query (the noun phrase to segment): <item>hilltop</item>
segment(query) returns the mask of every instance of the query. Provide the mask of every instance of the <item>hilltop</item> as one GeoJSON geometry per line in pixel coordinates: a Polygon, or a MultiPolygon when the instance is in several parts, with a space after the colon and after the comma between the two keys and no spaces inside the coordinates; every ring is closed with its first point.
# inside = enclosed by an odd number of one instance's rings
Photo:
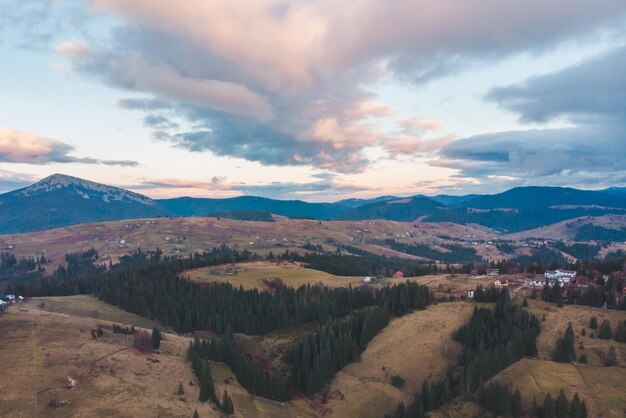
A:
{"type": "Polygon", "coordinates": [[[281,200],[255,196],[241,196],[230,198],[202,198],[182,197],[167,199],[154,199],[124,189],[61,174],[55,174],[27,187],[0,195],[0,233],[22,233],[92,222],[155,217],[182,217],[245,214],[244,219],[268,219],[270,214],[288,217],[321,220],[373,220],[447,222],[465,225],[480,225],[502,233],[513,233],[537,228],[566,220],[587,216],[597,217],[609,214],[626,215],[626,199],[622,189],[611,189],[604,191],[591,191],[554,187],[525,187],[512,189],[499,194],[452,196],[447,195],[427,196],[419,195],[406,197],[382,196],[369,199],[349,199],[325,203],[315,203],[298,200],[281,200]]]}

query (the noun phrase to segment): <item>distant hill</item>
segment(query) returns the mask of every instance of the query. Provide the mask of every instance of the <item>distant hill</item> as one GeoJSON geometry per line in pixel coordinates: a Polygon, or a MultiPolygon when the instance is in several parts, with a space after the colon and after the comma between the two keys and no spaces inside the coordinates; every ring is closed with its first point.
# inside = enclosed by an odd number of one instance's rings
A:
{"type": "Polygon", "coordinates": [[[383,196],[370,199],[347,199],[332,203],[311,203],[298,200],[280,200],[251,196],[217,199],[184,197],[156,200],[130,191],[61,174],[55,174],[28,187],[0,195],[0,234],[28,232],[90,222],[164,216],[207,216],[217,214],[245,219],[269,220],[273,214],[296,218],[307,218],[321,220],[359,220],[382,219],[398,221],[413,221],[419,218],[432,222],[449,222],[466,225],[476,224],[504,232],[512,233],[540,227],[562,221],[585,216],[626,215],[626,200],[623,196],[626,188],[614,188],[601,191],[591,191],[554,187],[519,187],[495,195],[471,195],[459,196],[441,195],[430,197],[420,195],[406,198],[383,196]]]}
{"type": "Polygon", "coordinates": [[[341,215],[339,219],[352,220],[379,219],[383,219],[399,221],[413,221],[422,216],[434,214],[443,207],[443,205],[431,199],[421,196],[371,203],[354,208],[341,215]]]}
{"type": "Polygon", "coordinates": [[[481,196],[476,194],[469,194],[467,195],[456,196],[448,195],[442,195],[430,196],[430,199],[440,203],[446,205],[446,206],[455,205],[471,200],[481,196]]]}
{"type": "Polygon", "coordinates": [[[81,223],[163,215],[163,210],[157,205],[155,201],[145,196],[122,189],[60,174],[54,174],[28,187],[0,195],[0,233],[11,233],[26,232],[81,223]]]}
{"type": "Polygon", "coordinates": [[[382,196],[369,199],[360,199],[354,198],[346,199],[335,202],[335,204],[348,208],[354,208],[365,205],[373,203],[383,202],[393,200],[400,199],[399,197],[393,196],[382,196]]]}
{"type": "Polygon", "coordinates": [[[234,198],[218,199],[185,197],[155,201],[170,216],[207,216],[214,213],[241,210],[259,210],[290,217],[307,217],[315,219],[334,219],[345,211],[345,207],[330,203],[312,203],[296,200],[285,201],[253,196],[243,196],[234,198]]]}
{"type": "Polygon", "coordinates": [[[244,211],[262,211],[290,217],[306,217],[316,219],[334,219],[346,211],[346,207],[330,203],[310,203],[296,200],[286,201],[250,196],[245,196],[225,199],[181,198],[156,200],[127,190],[61,174],[54,174],[28,187],[0,195],[0,234],[28,232],[91,222],[163,216],[206,216],[222,212],[229,213],[233,216],[247,216],[244,211]]]}
{"type": "Polygon", "coordinates": [[[461,207],[481,209],[496,209],[500,208],[519,209],[536,209],[557,206],[596,206],[622,208],[626,208],[626,200],[603,192],[579,190],[570,188],[552,187],[519,187],[497,194],[480,196],[470,200],[460,203],[461,207]]]}
{"type": "Polygon", "coordinates": [[[612,187],[601,191],[603,192],[603,193],[611,195],[619,198],[626,199],[626,187],[612,187]]]}

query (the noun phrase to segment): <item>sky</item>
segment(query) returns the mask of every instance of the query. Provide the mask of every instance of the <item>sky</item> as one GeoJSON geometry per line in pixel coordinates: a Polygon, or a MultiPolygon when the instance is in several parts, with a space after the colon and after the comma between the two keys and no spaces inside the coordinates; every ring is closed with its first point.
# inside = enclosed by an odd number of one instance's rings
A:
{"type": "Polygon", "coordinates": [[[333,201],[350,197],[364,198],[383,195],[495,193],[519,186],[539,185],[599,189],[626,185],[626,2],[619,0],[531,0],[520,2],[496,0],[354,0],[348,3],[329,0],[71,0],[0,0],[0,193],[22,187],[56,172],[126,188],[156,198],[182,196],[217,197],[252,195],[312,201],[333,201]]]}

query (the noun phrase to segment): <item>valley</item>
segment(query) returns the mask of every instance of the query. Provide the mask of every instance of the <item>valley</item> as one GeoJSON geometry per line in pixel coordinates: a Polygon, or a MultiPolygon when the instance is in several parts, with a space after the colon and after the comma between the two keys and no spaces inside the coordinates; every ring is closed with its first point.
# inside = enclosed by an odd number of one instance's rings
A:
{"type": "MultiPolygon", "coordinates": [[[[533,412],[533,396],[542,405],[546,394],[556,397],[561,388],[568,400],[577,394],[590,416],[620,417],[626,405],[619,383],[626,377],[625,244],[621,237],[626,218],[618,213],[578,217],[515,233],[475,223],[455,223],[436,219],[444,202],[429,206],[436,212],[421,215],[414,205],[426,205],[425,200],[387,197],[364,202],[351,199],[347,218],[381,216],[377,219],[305,219],[246,209],[226,210],[212,216],[155,216],[84,223],[36,231],[0,235],[0,286],[6,302],[0,315],[0,363],[5,383],[0,388],[0,402],[10,416],[120,416],[209,417],[380,417],[407,418],[467,416],[490,418],[497,406],[486,403],[481,394],[494,384],[521,392],[520,411],[533,412]],[[557,362],[555,354],[571,322],[573,332],[571,361],[557,362]],[[613,331],[608,339],[590,325],[590,318],[613,331]],[[482,320],[492,324],[483,329],[474,325],[482,320]],[[481,345],[466,336],[482,337],[481,345]]],[[[105,200],[152,205],[136,195],[112,191],[104,186],[58,178],[27,193],[56,192],[104,193],[105,200]]],[[[443,198],[450,206],[476,200],[475,214],[508,212],[497,208],[502,197],[474,196],[465,200],[443,198]]],[[[592,193],[581,193],[581,204],[600,198],[592,193]]],[[[525,216],[538,208],[526,205],[516,212],[525,216]]]]}

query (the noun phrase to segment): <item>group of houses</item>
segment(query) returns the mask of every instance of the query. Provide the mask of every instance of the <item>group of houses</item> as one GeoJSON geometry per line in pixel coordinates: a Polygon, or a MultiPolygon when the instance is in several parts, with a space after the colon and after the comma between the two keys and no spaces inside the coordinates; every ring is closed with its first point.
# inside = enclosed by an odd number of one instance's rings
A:
{"type": "Polygon", "coordinates": [[[25,297],[21,296],[16,296],[12,294],[8,294],[10,295],[5,295],[4,297],[0,298],[0,312],[2,312],[6,310],[9,306],[18,302],[23,302],[25,297]]]}
{"type": "MultiPolygon", "coordinates": [[[[375,277],[373,276],[365,276],[363,279],[363,283],[366,284],[370,284],[383,281],[384,279],[383,275],[379,275],[375,277]]],[[[402,271],[398,270],[393,274],[393,278],[396,279],[400,279],[404,278],[404,274],[402,271]]]]}

